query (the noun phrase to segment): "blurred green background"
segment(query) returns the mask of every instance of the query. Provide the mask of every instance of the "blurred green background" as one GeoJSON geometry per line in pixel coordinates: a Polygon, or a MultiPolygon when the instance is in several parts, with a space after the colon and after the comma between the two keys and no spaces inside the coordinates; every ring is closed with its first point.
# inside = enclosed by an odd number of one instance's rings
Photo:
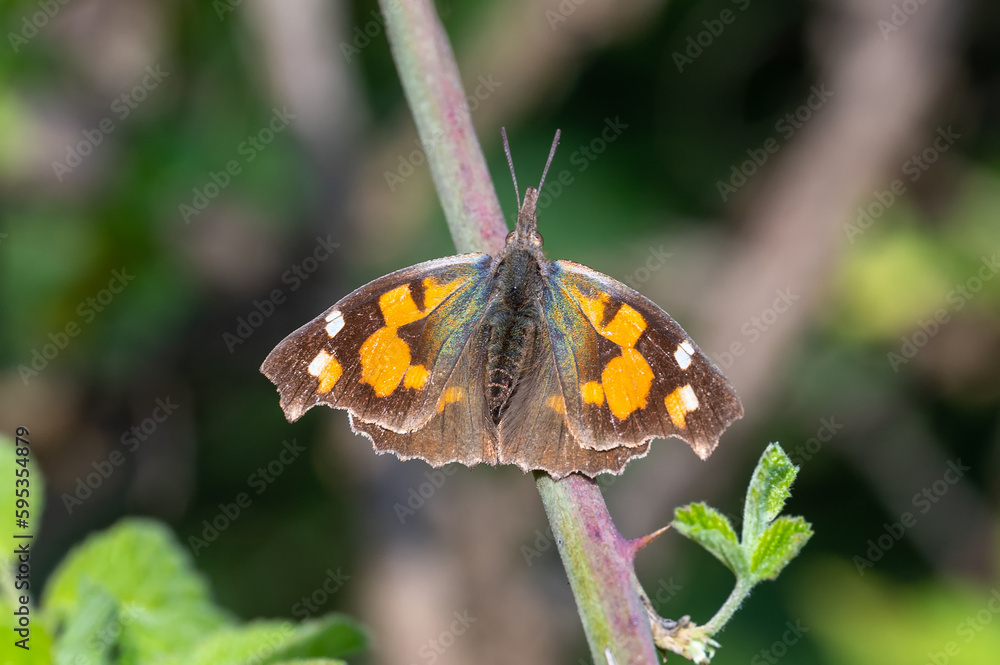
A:
{"type": "MultiPolygon", "coordinates": [[[[768,441],[779,441],[802,468],[788,510],[813,522],[816,535],[778,581],[758,588],[724,633],[716,663],[994,663],[1000,648],[1000,583],[996,525],[1000,490],[1000,49],[1000,7],[990,2],[687,0],[442,1],[438,3],[470,95],[470,107],[509,222],[517,211],[498,131],[506,125],[522,188],[538,178],[555,128],[564,132],[541,203],[540,228],[550,257],[576,260],[633,285],[669,311],[732,379],[748,411],[704,464],[678,441],[662,441],[620,477],[602,480],[611,511],[625,536],[638,536],[670,521],[675,506],[698,499],[738,514],[749,473],[768,441]]],[[[512,468],[433,471],[422,463],[375,456],[340,412],[314,411],[293,426],[284,421],[273,386],[256,370],[274,344],[355,287],[398,267],[454,253],[373,2],[286,0],[4,2],[0,61],[0,422],[5,433],[28,426],[49,493],[33,571],[41,583],[74,544],[128,514],[160,518],[188,545],[221,605],[241,617],[294,617],[337,610],[359,617],[374,635],[365,663],[589,663],[583,633],[531,479],[512,468]],[[251,501],[214,539],[205,529],[241,492],[251,501]],[[427,646],[450,627],[456,612],[476,618],[442,653],[427,646]],[[331,573],[343,580],[333,593],[316,594],[331,573]]],[[[639,555],[638,572],[662,615],[707,620],[732,588],[730,574],[696,545],[670,533],[639,555]]]]}

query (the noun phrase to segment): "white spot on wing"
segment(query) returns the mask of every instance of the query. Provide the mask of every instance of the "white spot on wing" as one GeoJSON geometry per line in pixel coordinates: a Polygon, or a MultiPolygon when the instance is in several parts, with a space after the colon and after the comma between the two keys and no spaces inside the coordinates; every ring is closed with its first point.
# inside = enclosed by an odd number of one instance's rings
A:
{"type": "Polygon", "coordinates": [[[693,353],[693,349],[689,343],[685,341],[678,346],[674,354],[675,359],[681,370],[685,370],[690,366],[692,359],[690,354],[693,353]]]}
{"type": "Polygon", "coordinates": [[[694,355],[694,348],[688,339],[681,342],[680,347],[684,349],[689,355],[694,355]]]}
{"type": "Polygon", "coordinates": [[[699,405],[699,401],[690,384],[686,384],[681,390],[680,395],[682,399],[686,412],[690,412],[696,410],[699,405]]]}
{"type": "Polygon", "coordinates": [[[332,338],[344,327],[344,319],[342,314],[339,310],[335,310],[326,317],[328,324],[326,327],[327,334],[332,338]]]}
{"type": "Polygon", "coordinates": [[[313,360],[308,367],[308,373],[317,378],[327,366],[332,358],[325,350],[321,350],[313,360]]]}

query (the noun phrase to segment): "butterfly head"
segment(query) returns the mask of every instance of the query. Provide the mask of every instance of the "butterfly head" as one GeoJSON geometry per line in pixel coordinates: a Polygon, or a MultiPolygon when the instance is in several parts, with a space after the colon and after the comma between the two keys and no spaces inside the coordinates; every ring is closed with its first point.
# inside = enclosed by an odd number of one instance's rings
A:
{"type": "MultiPolygon", "coordinates": [[[[523,201],[519,199],[519,210],[516,228],[506,236],[507,248],[526,249],[540,251],[544,241],[537,229],[537,201],[561,135],[561,131],[557,129],[538,188],[527,187],[523,201]]],[[[517,183],[505,129],[501,128],[504,147],[511,173],[516,195],[517,195],[517,183]]]]}
{"type": "Polygon", "coordinates": [[[539,191],[532,187],[527,187],[524,199],[521,203],[515,229],[508,234],[506,240],[508,246],[514,245],[519,248],[534,249],[541,249],[544,240],[537,230],[537,202],[539,191]]]}

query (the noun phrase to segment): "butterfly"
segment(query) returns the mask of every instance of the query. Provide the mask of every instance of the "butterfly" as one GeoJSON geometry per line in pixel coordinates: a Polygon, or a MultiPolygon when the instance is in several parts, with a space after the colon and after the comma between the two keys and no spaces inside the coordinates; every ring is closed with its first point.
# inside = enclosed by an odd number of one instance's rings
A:
{"type": "MultiPolygon", "coordinates": [[[[744,412],[731,384],[676,322],[656,304],[620,282],[575,262],[547,260],[537,228],[537,199],[560,137],[557,132],[538,188],[527,188],[522,201],[514,178],[519,210],[516,225],[499,254],[472,253],[432,260],[396,271],[360,287],[280,342],[267,357],[260,370],[278,387],[281,406],[290,423],[319,403],[348,411],[352,430],[369,438],[378,454],[392,452],[403,459],[420,458],[436,467],[457,461],[470,467],[480,463],[517,465],[522,471],[542,470],[557,478],[576,472],[592,477],[603,472],[620,473],[631,459],[646,456],[652,438],[675,436],[685,440],[703,460],[714,450],[723,431],[744,412]]],[[[504,145],[513,178],[513,164],[504,132],[504,145]]]]}

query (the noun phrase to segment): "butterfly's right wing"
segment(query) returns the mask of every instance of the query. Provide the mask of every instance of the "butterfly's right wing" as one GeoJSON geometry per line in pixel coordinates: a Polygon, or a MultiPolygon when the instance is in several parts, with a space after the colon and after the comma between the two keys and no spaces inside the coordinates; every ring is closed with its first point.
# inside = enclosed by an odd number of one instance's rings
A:
{"type": "Polygon", "coordinates": [[[492,258],[485,254],[467,254],[424,262],[379,278],[348,295],[312,321],[285,338],[267,357],[260,370],[278,386],[283,410],[290,421],[296,420],[314,405],[321,404],[348,410],[355,421],[369,422],[395,432],[408,432],[424,426],[435,414],[474,331],[478,329],[492,285],[491,270],[492,258]]]}

